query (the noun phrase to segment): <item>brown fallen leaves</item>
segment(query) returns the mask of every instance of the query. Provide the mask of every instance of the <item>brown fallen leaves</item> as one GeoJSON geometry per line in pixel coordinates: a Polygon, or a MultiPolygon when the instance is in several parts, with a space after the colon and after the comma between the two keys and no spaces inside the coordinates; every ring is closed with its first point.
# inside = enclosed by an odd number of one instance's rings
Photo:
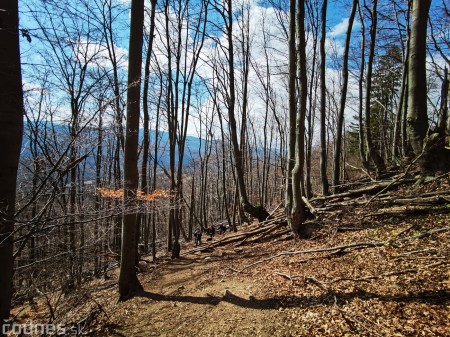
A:
{"type": "MultiPolygon", "coordinates": [[[[207,250],[192,250],[193,243],[183,243],[183,251],[193,251],[179,260],[160,260],[156,267],[139,275],[146,291],[144,295],[123,303],[112,300],[118,297],[116,287],[105,288],[103,281],[99,280],[84,286],[91,306],[85,310],[66,299],[64,315],[72,322],[79,322],[88,317],[89,310],[99,312],[85,328],[94,336],[326,336],[450,336],[450,231],[439,230],[450,226],[450,213],[414,213],[376,214],[379,209],[386,206],[387,196],[381,196],[365,206],[366,196],[359,195],[354,199],[331,200],[324,204],[312,204],[318,211],[317,223],[319,227],[310,240],[285,240],[285,236],[267,236],[258,242],[250,238],[244,242],[243,232],[261,234],[256,224],[239,228],[239,239],[233,240],[233,233],[226,233],[223,239],[227,244],[213,245],[207,250]],[[279,254],[279,252],[310,251],[306,254],[279,254]],[[383,242],[378,245],[356,245],[365,242],[383,242]],[[345,249],[333,249],[345,245],[350,247],[345,249]]],[[[450,181],[447,177],[420,185],[400,185],[389,190],[389,197],[401,197],[448,190],[450,181]]],[[[33,309],[21,311],[27,313],[27,318],[33,317],[33,309]]],[[[44,317],[45,305],[39,305],[41,317],[44,317]]],[[[274,230],[283,231],[283,227],[273,226],[274,230]]],[[[21,308],[15,308],[20,317],[21,308]]]]}

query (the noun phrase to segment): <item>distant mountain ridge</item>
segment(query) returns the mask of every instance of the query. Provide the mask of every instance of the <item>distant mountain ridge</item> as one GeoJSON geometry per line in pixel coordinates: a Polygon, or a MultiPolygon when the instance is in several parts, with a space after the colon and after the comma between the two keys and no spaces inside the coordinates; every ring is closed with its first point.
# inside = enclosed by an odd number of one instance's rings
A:
{"type": "MultiPolygon", "coordinates": [[[[69,144],[70,134],[69,126],[55,123],[44,121],[37,126],[37,133],[40,140],[41,146],[46,146],[45,139],[49,139],[53,144],[46,144],[55,151],[63,152],[69,144]],[[55,139],[58,145],[56,150],[54,147],[55,139]]],[[[95,164],[97,147],[97,129],[92,127],[85,127],[79,135],[82,150],[81,155],[87,154],[85,161],[88,168],[95,168],[95,164]]],[[[203,151],[205,143],[204,140],[194,136],[187,136],[183,160],[183,166],[186,166],[199,157],[199,150],[203,151]]],[[[170,158],[169,139],[169,134],[165,131],[158,131],[158,164],[163,167],[168,167],[170,158]]],[[[33,132],[36,125],[24,123],[24,135],[22,145],[21,159],[32,158],[32,151],[31,149],[33,132]]],[[[154,151],[154,146],[156,142],[157,135],[155,130],[150,130],[149,136],[150,140],[150,155],[153,159],[154,151]]],[[[113,137],[113,129],[109,127],[104,129],[104,143],[113,137]]],[[[140,128],[139,133],[139,142],[141,148],[144,130],[140,128]]],[[[107,156],[108,149],[105,143],[103,149],[103,155],[107,156]]],[[[176,151],[175,160],[178,165],[178,149],[176,146],[176,151]]],[[[89,176],[92,174],[87,172],[89,176]]],[[[140,148],[140,155],[142,149],[140,148]]]]}

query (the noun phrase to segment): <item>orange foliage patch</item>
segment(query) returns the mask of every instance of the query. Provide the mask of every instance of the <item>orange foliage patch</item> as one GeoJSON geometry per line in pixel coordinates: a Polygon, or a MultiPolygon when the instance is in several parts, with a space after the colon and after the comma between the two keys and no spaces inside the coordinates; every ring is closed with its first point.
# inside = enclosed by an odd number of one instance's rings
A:
{"type": "MultiPolygon", "coordinates": [[[[150,194],[146,194],[143,192],[139,190],[137,192],[137,196],[138,200],[151,201],[162,198],[167,198],[171,196],[170,192],[167,191],[162,189],[157,189],[150,194]]],[[[123,189],[116,189],[118,190],[103,188],[97,188],[97,189],[100,193],[102,197],[107,198],[118,199],[123,198],[124,193],[123,189]]]]}

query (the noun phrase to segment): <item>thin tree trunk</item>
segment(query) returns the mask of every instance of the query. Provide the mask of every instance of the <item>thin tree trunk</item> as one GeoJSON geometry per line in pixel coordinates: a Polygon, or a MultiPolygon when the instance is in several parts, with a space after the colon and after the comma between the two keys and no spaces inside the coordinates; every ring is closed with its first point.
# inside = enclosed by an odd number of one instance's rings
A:
{"type": "Polygon", "coordinates": [[[313,36],[312,47],[312,60],[311,79],[309,83],[308,110],[307,121],[308,127],[306,141],[307,139],[306,148],[306,152],[305,159],[306,163],[305,168],[305,190],[307,198],[311,198],[313,196],[312,179],[312,157],[315,119],[314,117],[314,113],[316,109],[316,103],[317,87],[318,83],[316,73],[317,44],[318,28],[317,16],[314,13],[314,8],[310,5],[308,10],[310,17],[310,21],[313,36]]]}
{"type": "Polygon", "coordinates": [[[76,141],[79,131],[79,111],[78,100],[72,95],[71,99],[72,121],[70,128],[70,137],[71,143],[69,152],[69,156],[71,164],[70,175],[69,202],[69,214],[67,228],[67,232],[69,241],[66,249],[70,252],[68,256],[69,270],[69,278],[66,284],[66,290],[72,290],[75,286],[75,279],[77,275],[76,256],[76,246],[75,217],[75,213],[77,190],[76,192],[77,184],[77,166],[76,164],[78,152],[76,141]]]}
{"type": "Polygon", "coordinates": [[[350,44],[353,24],[357,8],[358,0],[353,0],[353,2],[348,24],[344,49],[343,59],[342,76],[342,82],[340,102],[338,115],[337,120],[337,125],[335,147],[334,155],[333,176],[333,193],[337,193],[339,182],[340,184],[340,175],[341,171],[340,167],[342,148],[341,150],[342,144],[343,132],[344,116],[346,103],[348,83],[348,63],[350,44]]]}
{"type": "MultiPolygon", "coordinates": [[[[157,172],[158,163],[159,157],[158,158],[159,146],[159,131],[160,115],[160,111],[162,96],[163,87],[161,84],[158,98],[158,102],[156,108],[155,134],[155,144],[153,156],[154,157],[153,168],[153,175],[152,190],[154,191],[156,190],[157,172]]],[[[155,211],[152,215],[152,261],[156,263],[156,253],[157,255],[156,246],[156,218],[157,214],[155,211]]],[[[160,78],[162,84],[162,75],[159,71],[160,78]]]]}
{"type": "MultiPolygon", "coordinates": [[[[399,160],[401,156],[402,152],[402,144],[403,142],[401,137],[402,129],[402,120],[404,108],[406,104],[407,81],[409,52],[409,28],[407,24],[406,31],[406,46],[403,42],[403,36],[398,16],[398,12],[394,4],[394,8],[398,30],[400,37],[402,49],[403,62],[402,65],[402,79],[401,83],[400,92],[399,102],[397,108],[397,113],[395,121],[394,132],[392,144],[392,161],[395,162],[399,160]]],[[[408,7],[407,15],[409,16],[409,5],[408,7]]],[[[403,153],[404,157],[407,154],[403,153]]]]}
{"type": "Polygon", "coordinates": [[[329,195],[329,184],[327,176],[327,152],[326,129],[326,81],[325,77],[326,71],[326,53],[325,49],[326,33],[327,4],[327,0],[322,0],[321,19],[321,28],[320,51],[321,60],[320,69],[320,171],[322,186],[322,195],[329,195]]]}
{"type": "Polygon", "coordinates": [[[228,223],[231,227],[231,220],[229,212],[229,206],[227,193],[226,184],[226,161],[225,136],[224,129],[221,112],[219,111],[218,110],[218,115],[219,119],[221,135],[222,141],[221,140],[222,150],[222,180],[223,196],[225,204],[225,212],[228,223]]]}
{"type": "MultiPolygon", "coordinates": [[[[144,72],[143,97],[143,125],[142,156],[140,180],[141,180],[141,191],[145,194],[149,193],[148,173],[149,151],[150,144],[149,129],[150,120],[149,115],[148,100],[150,69],[150,63],[154,37],[154,32],[155,24],[154,26],[156,0],[151,0],[150,23],[150,29],[148,37],[147,52],[145,63],[144,72]]],[[[148,238],[148,226],[149,222],[145,213],[140,213],[138,216],[138,223],[136,239],[136,250],[138,253],[138,248],[141,232],[144,233],[144,242],[147,243],[145,239],[148,238]]],[[[139,257],[137,253],[136,258],[136,262],[138,262],[139,257]]]]}
{"type": "MultiPolygon", "coordinates": [[[[99,115],[97,141],[97,149],[95,165],[96,179],[96,186],[97,190],[102,187],[101,175],[103,148],[103,107],[104,101],[102,96],[99,100],[99,115]]],[[[100,233],[100,224],[98,220],[95,223],[94,235],[95,241],[95,247],[94,251],[95,257],[95,271],[100,270],[101,264],[101,252],[102,254],[101,243],[102,241],[100,233]]],[[[96,212],[101,212],[101,203],[102,201],[100,193],[95,193],[95,208],[96,212]]]]}
{"type": "MultiPolygon", "coordinates": [[[[408,140],[407,127],[407,118],[409,95],[408,82],[409,64],[410,42],[411,35],[410,26],[410,22],[408,19],[406,22],[406,31],[407,37],[406,52],[408,56],[405,60],[405,77],[406,75],[405,82],[404,101],[403,108],[401,112],[401,135],[402,133],[401,141],[401,145],[403,157],[407,157],[410,156],[411,152],[408,140]]],[[[409,2],[408,7],[407,16],[409,19],[411,9],[411,5],[409,2]]]]}
{"type": "Polygon", "coordinates": [[[364,17],[363,12],[359,3],[358,4],[358,9],[361,27],[361,61],[359,77],[358,83],[359,101],[358,115],[359,137],[359,149],[360,159],[362,164],[365,169],[369,169],[369,165],[367,161],[366,153],[364,145],[365,141],[364,133],[364,129],[363,108],[364,108],[363,101],[363,85],[364,81],[365,59],[365,28],[364,17]]]}
{"type": "MultiPolygon", "coordinates": [[[[169,140],[169,161],[170,183],[170,189],[174,191],[176,186],[175,177],[175,155],[176,133],[176,126],[177,122],[176,117],[177,112],[174,107],[173,89],[172,62],[172,44],[169,33],[169,11],[170,5],[168,0],[166,0],[164,8],[166,36],[167,54],[167,62],[168,70],[167,68],[168,83],[166,103],[169,140]]],[[[173,207],[174,199],[172,196],[170,199],[171,206],[169,212],[169,218],[167,230],[167,250],[171,252],[173,247],[174,215],[173,207]]]]}
{"type": "Polygon", "coordinates": [[[235,91],[234,59],[233,32],[233,21],[234,21],[232,9],[232,0],[227,0],[227,10],[226,17],[227,15],[226,31],[228,42],[229,93],[228,106],[228,113],[230,129],[230,133],[233,150],[235,167],[239,191],[241,205],[244,211],[255,217],[260,221],[264,221],[269,214],[262,206],[255,207],[249,202],[246,189],[244,172],[243,167],[243,161],[242,152],[239,146],[237,134],[237,125],[235,115],[236,100],[235,91]]]}
{"type": "Polygon", "coordinates": [[[154,36],[154,31],[155,27],[154,23],[155,19],[156,5],[157,0],[151,0],[150,25],[150,29],[148,37],[148,44],[144,72],[143,97],[143,116],[144,114],[143,122],[143,152],[141,170],[141,189],[144,193],[148,193],[147,172],[149,152],[149,141],[150,143],[149,134],[149,118],[148,97],[149,89],[150,67],[150,63],[152,51],[154,36]]]}
{"type": "Polygon", "coordinates": [[[289,15],[289,37],[288,42],[289,50],[288,48],[289,62],[288,66],[289,80],[289,85],[288,89],[289,97],[289,119],[288,148],[287,158],[286,177],[285,206],[286,215],[293,234],[296,235],[297,229],[293,227],[292,218],[293,193],[292,180],[292,173],[295,162],[296,130],[297,99],[296,84],[296,73],[297,69],[296,58],[297,58],[296,51],[296,0],[290,0],[289,15]]]}
{"type": "Polygon", "coordinates": [[[365,112],[365,124],[366,142],[368,150],[369,157],[374,163],[377,175],[385,169],[384,161],[378,153],[372,138],[371,121],[371,105],[372,83],[372,75],[373,63],[375,54],[375,50],[377,30],[377,10],[378,0],[373,0],[373,3],[371,12],[372,22],[370,30],[370,35],[371,39],[370,43],[368,60],[367,62],[366,85],[365,112]]]}
{"type": "Polygon", "coordinates": [[[408,54],[407,50],[405,58],[403,65],[402,81],[401,83],[400,94],[397,112],[394,129],[394,135],[392,145],[392,160],[397,161],[400,156],[400,146],[401,126],[403,111],[405,103],[405,99],[407,86],[407,74],[408,60],[407,62],[408,54]]]}
{"type": "Polygon", "coordinates": [[[438,126],[437,131],[441,134],[445,135],[446,127],[447,127],[448,115],[448,97],[449,87],[448,70],[446,67],[444,70],[444,77],[441,89],[441,102],[438,121],[438,126]]]}

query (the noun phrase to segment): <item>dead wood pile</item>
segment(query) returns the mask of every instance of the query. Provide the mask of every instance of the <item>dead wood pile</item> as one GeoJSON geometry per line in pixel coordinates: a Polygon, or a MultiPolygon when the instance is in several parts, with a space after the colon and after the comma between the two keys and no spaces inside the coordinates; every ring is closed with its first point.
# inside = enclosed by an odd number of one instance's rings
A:
{"type": "MultiPolygon", "coordinates": [[[[412,214],[441,214],[450,212],[450,190],[436,190],[428,192],[415,193],[400,195],[393,190],[398,187],[408,185],[412,187],[417,180],[403,175],[392,176],[389,180],[372,182],[371,180],[359,181],[357,185],[353,182],[348,185],[356,188],[332,195],[315,197],[310,200],[303,198],[308,212],[313,215],[314,219],[305,221],[305,224],[319,229],[325,225],[335,224],[337,230],[347,230],[350,228],[338,225],[343,211],[356,207],[361,209],[359,217],[364,218],[376,217],[388,215],[397,216],[404,216],[412,214]]],[[[270,214],[266,221],[246,227],[242,232],[226,236],[221,239],[193,249],[184,254],[188,254],[212,250],[216,247],[231,244],[237,246],[249,245],[264,241],[276,239],[286,239],[291,238],[283,205],[279,204],[270,214]]],[[[439,183],[440,179],[449,179],[449,174],[424,181],[423,185],[435,183],[439,183]]]]}

